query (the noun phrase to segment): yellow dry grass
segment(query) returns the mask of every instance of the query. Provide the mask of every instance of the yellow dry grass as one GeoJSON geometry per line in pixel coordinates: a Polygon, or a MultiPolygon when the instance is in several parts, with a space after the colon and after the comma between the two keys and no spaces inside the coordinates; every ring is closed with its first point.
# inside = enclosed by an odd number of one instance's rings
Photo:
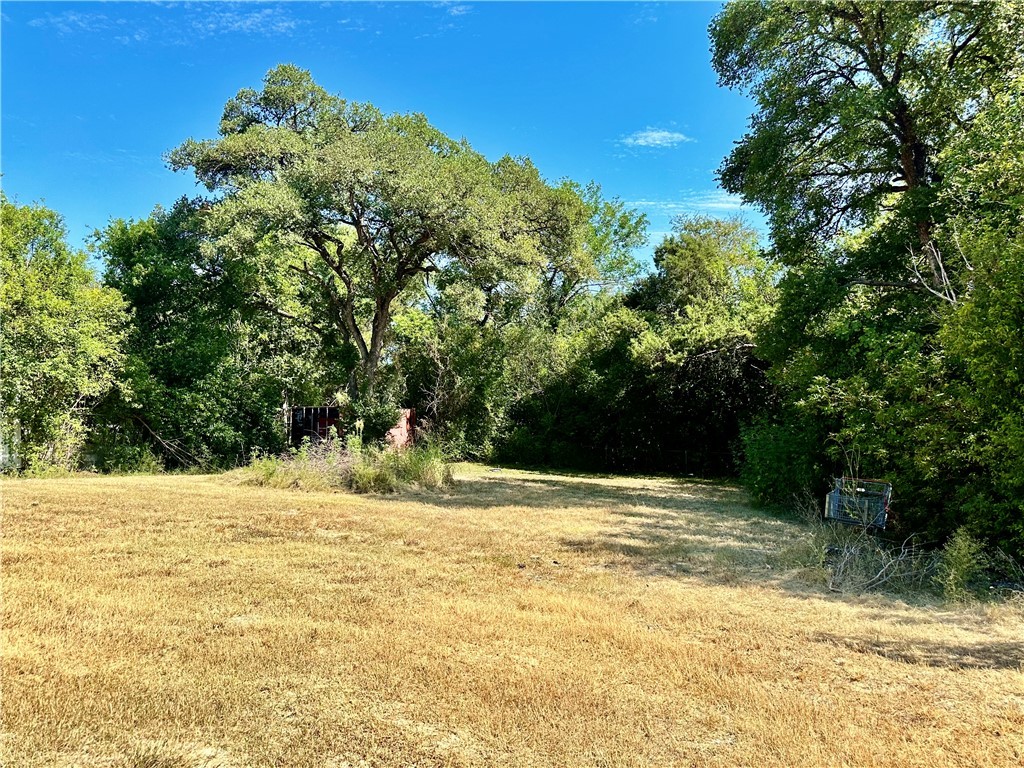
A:
{"type": "Polygon", "coordinates": [[[239,487],[223,477],[171,476],[3,482],[3,763],[8,766],[412,766],[1012,766],[1024,756],[1024,623],[1015,608],[951,608],[879,597],[853,598],[829,594],[804,572],[778,573],[770,554],[802,534],[799,527],[752,511],[736,489],[666,480],[579,478],[461,467],[460,484],[448,493],[371,497],[239,487]]]}

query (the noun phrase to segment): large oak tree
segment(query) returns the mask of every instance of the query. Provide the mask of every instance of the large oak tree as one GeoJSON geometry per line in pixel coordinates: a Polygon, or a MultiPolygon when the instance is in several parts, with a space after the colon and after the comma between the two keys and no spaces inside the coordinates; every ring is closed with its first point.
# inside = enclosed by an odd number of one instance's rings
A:
{"type": "MultiPolygon", "coordinates": [[[[217,140],[187,141],[169,155],[175,169],[190,168],[218,198],[206,217],[218,235],[217,246],[234,258],[249,260],[266,273],[283,268],[295,275],[320,304],[318,315],[356,352],[358,361],[348,382],[351,394],[372,394],[385,351],[397,299],[422,285],[431,274],[447,269],[475,282],[491,297],[523,278],[555,283],[584,281],[593,268],[594,256],[586,249],[590,211],[573,185],[549,186],[529,160],[506,156],[492,163],[462,140],[449,138],[417,114],[384,115],[372,105],[349,102],[315,85],[308,71],[284,64],[267,73],[261,92],[245,88],[226,104],[217,140]]],[[[271,292],[258,298],[273,312],[291,314],[271,292]]]]}

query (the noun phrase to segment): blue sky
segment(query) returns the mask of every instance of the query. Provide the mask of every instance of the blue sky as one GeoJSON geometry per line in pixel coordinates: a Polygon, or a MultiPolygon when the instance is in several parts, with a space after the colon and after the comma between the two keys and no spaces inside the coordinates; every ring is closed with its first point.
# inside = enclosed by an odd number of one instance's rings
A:
{"type": "Polygon", "coordinates": [[[620,198],[650,216],[652,242],[640,255],[648,256],[678,213],[744,214],[756,226],[763,220],[717,188],[714,171],[744,129],[753,105],[742,95],[719,88],[709,62],[707,25],[720,6],[715,3],[505,3],[435,2],[140,3],[4,2],[2,12],[2,144],[0,148],[5,193],[21,202],[42,201],[65,216],[72,244],[83,245],[91,232],[114,217],[145,217],[157,203],[168,207],[177,197],[201,193],[190,174],[168,171],[162,155],[187,138],[214,137],[224,102],[242,87],[258,87],[267,69],[286,61],[309,69],[320,85],[351,100],[369,101],[388,112],[421,112],[448,135],[463,137],[493,160],[506,153],[529,156],[548,179],[597,180],[607,195],[620,198]]]}

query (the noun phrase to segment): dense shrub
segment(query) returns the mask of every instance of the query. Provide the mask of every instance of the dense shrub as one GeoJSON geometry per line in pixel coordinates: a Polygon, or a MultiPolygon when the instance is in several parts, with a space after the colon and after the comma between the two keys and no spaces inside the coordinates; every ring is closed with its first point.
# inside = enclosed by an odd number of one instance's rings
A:
{"type": "Polygon", "coordinates": [[[990,561],[985,553],[983,544],[968,533],[966,529],[962,528],[954,532],[938,555],[936,571],[934,579],[947,599],[960,602],[965,601],[987,586],[985,576],[990,561]]]}
{"type": "Polygon", "coordinates": [[[797,497],[810,493],[816,498],[824,493],[828,477],[824,465],[823,436],[819,427],[794,420],[779,422],[764,416],[742,431],[742,453],[741,480],[756,502],[769,506],[789,505],[797,497]]]}

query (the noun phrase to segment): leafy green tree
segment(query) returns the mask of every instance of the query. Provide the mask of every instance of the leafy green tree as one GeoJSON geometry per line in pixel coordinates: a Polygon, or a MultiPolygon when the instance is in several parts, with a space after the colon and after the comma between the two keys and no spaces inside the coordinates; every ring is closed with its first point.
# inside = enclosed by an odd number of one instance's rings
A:
{"type": "Polygon", "coordinates": [[[582,223],[579,250],[560,261],[548,261],[537,274],[523,269],[500,284],[481,283],[455,263],[437,273],[428,291],[403,307],[395,323],[399,346],[392,358],[406,381],[408,402],[417,404],[435,434],[455,454],[488,459],[509,428],[509,413],[520,401],[537,393],[566,335],[573,333],[579,313],[628,287],[639,269],[632,250],[645,241],[646,218],[627,209],[621,201],[604,199],[599,186],[592,183],[584,187],[565,181],[562,186],[584,203],[586,219],[582,223]]]}
{"type": "Polygon", "coordinates": [[[133,310],[126,346],[125,384],[104,403],[103,414],[110,427],[96,445],[103,465],[122,469],[139,462],[139,448],[148,447],[169,466],[230,465],[247,458],[253,449],[276,450],[282,446],[281,406],[288,402],[318,402],[329,395],[325,380],[347,368],[336,347],[324,346],[322,335],[290,320],[261,311],[252,300],[272,284],[280,291],[278,305],[300,312],[302,303],[294,296],[294,286],[273,275],[262,275],[209,245],[201,219],[204,202],[182,200],[169,211],[157,209],[151,217],[140,221],[114,220],[97,237],[98,249],[106,262],[105,282],[119,291],[133,310]]]}
{"type": "Polygon", "coordinates": [[[673,223],[673,231],[654,251],[655,272],[638,283],[629,299],[631,306],[675,319],[680,330],[687,334],[692,345],[733,336],[739,344],[751,342],[755,331],[769,319],[774,302],[780,270],[766,259],[759,249],[757,232],[739,219],[696,215],[679,217],[673,223]]]}
{"type": "Polygon", "coordinates": [[[592,182],[585,186],[567,180],[561,187],[583,203],[586,221],[582,223],[578,250],[562,254],[561,259],[549,259],[544,266],[540,290],[540,300],[546,311],[552,326],[556,326],[572,302],[588,294],[602,291],[615,293],[628,290],[640,274],[640,266],[633,255],[635,250],[647,243],[647,217],[628,208],[621,200],[604,198],[600,185],[592,182]]]}
{"type": "Polygon", "coordinates": [[[0,314],[3,324],[3,354],[0,366],[3,439],[10,444],[20,437],[19,458],[29,466],[52,464],[74,469],[87,431],[87,418],[94,405],[114,386],[124,357],[121,348],[126,318],[124,302],[115,290],[98,285],[84,255],[69,248],[62,217],[41,205],[19,206],[0,194],[0,314]]]}
{"type": "Polygon", "coordinates": [[[777,272],[758,252],[756,233],[739,221],[694,216],[675,221],[675,232],[656,249],[656,271],[623,297],[596,298],[561,325],[559,341],[548,352],[549,368],[536,388],[512,409],[510,431],[499,443],[500,452],[508,459],[600,469],[677,471],[720,475],[733,471],[733,449],[741,425],[772,401],[773,394],[765,379],[763,362],[755,355],[755,330],[770,315],[777,272]]]}
{"type": "Polygon", "coordinates": [[[661,336],[663,347],[658,362],[661,411],[673,425],[687,424],[664,435],[665,442],[685,443],[687,463],[719,472],[734,471],[733,460],[741,426],[774,403],[775,393],[765,377],[766,364],[759,350],[759,330],[773,317],[780,269],[760,251],[758,233],[740,220],[698,216],[679,217],[673,224],[674,231],[655,252],[656,271],[629,299],[647,311],[648,320],[661,336]]]}
{"type": "Polygon", "coordinates": [[[1017,74],[986,106],[978,117],[976,129],[945,150],[942,168],[947,177],[945,204],[956,213],[944,226],[941,234],[949,250],[958,254],[966,267],[959,290],[962,299],[940,329],[943,349],[963,374],[963,384],[958,388],[956,402],[970,422],[964,430],[964,448],[980,470],[971,480],[971,497],[965,499],[972,531],[1024,553],[1024,340],[1020,334],[1024,324],[1024,75],[1017,74]]]}
{"type": "Polygon", "coordinates": [[[979,105],[1021,59],[1024,17],[1019,3],[907,2],[847,2],[811,3],[768,0],[742,0],[728,4],[711,25],[713,64],[723,85],[747,90],[758,105],[749,130],[719,169],[724,187],[765,209],[781,258],[789,266],[812,266],[830,257],[838,278],[845,282],[913,289],[954,300],[949,264],[935,240],[936,213],[934,205],[941,178],[937,163],[938,153],[973,120],[979,105]],[[850,252],[824,249],[837,234],[871,225],[881,246],[850,252]]]}
{"type": "Polygon", "coordinates": [[[187,141],[170,154],[172,167],[193,169],[200,180],[222,196],[206,215],[210,226],[221,235],[216,246],[226,253],[261,265],[257,269],[277,269],[282,264],[302,279],[305,291],[316,296],[336,335],[354,348],[357,361],[348,380],[350,395],[373,397],[399,300],[423,290],[428,277],[442,271],[456,272],[482,287],[489,303],[509,285],[521,284],[527,277],[536,282],[548,264],[572,283],[587,271],[576,268],[589,211],[573,188],[548,186],[528,160],[505,157],[492,164],[466,143],[446,137],[419,115],[385,115],[371,105],[351,103],[325,92],[304,70],[284,64],[267,73],[262,91],[243,89],[225,107],[218,140],[187,141]]]}
{"type": "MultiPolygon", "coordinates": [[[[492,458],[495,444],[508,428],[508,411],[524,398],[534,393],[549,361],[549,352],[562,334],[552,331],[543,316],[513,321],[480,323],[478,314],[467,316],[449,306],[430,313],[417,313],[423,324],[415,329],[406,322],[396,323],[401,349],[399,357],[407,389],[408,402],[416,404],[419,414],[429,426],[433,436],[453,455],[486,460],[492,458]]],[[[451,303],[454,297],[449,295],[446,300],[451,303]]]]}

